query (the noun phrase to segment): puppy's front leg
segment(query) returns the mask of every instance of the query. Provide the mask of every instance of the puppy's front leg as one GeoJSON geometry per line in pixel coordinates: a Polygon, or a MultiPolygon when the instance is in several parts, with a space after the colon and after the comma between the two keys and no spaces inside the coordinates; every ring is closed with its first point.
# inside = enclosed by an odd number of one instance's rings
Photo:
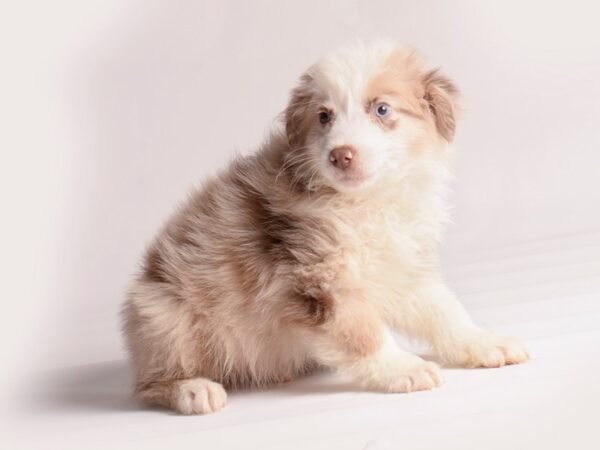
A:
{"type": "Polygon", "coordinates": [[[394,327],[416,337],[428,340],[445,364],[469,367],[498,367],[508,364],[522,363],[529,359],[528,351],[518,339],[501,336],[484,330],[475,325],[466,311],[451,291],[437,275],[421,281],[399,298],[398,302],[391,308],[390,314],[394,327]]]}
{"type": "Polygon", "coordinates": [[[323,365],[335,368],[349,374],[365,388],[387,392],[406,392],[431,389],[442,384],[442,377],[437,366],[403,350],[399,347],[378,314],[368,303],[345,298],[343,302],[336,302],[335,310],[331,319],[319,326],[308,330],[307,339],[314,358],[323,365]]]}

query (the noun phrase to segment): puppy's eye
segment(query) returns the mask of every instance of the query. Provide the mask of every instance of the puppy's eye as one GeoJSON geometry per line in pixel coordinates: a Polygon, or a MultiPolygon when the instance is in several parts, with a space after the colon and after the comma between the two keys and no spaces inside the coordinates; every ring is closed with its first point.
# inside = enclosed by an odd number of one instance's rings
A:
{"type": "Polygon", "coordinates": [[[377,117],[382,118],[383,118],[389,115],[391,111],[391,106],[385,103],[378,103],[375,107],[375,113],[377,117]]]}
{"type": "Polygon", "coordinates": [[[320,112],[319,113],[319,120],[321,124],[326,124],[330,122],[331,120],[331,113],[328,111],[322,111],[320,112]]]}

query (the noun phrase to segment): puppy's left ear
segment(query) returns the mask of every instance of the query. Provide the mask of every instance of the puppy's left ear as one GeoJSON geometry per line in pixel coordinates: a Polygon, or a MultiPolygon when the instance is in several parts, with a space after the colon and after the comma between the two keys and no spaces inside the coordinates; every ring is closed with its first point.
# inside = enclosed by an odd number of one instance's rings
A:
{"type": "Polygon", "coordinates": [[[456,120],[460,109],[459,105],[460,93],[452,81],[443,75],[437,69],[427,72],[423,77],[424,99],[435,122],[437,131],[446,141],[451,142],[454,137],[456,125],[456,120]]]}
{"type": "Polygon", "coordinates": [[[313,94],[310,88],[312,78],[307,72],[300,78],[300,83],[292,92],[291,97],[285,112],[285,128],[288,141],[292,149],[303,146],[307,135],[310,129],[310,120],[308,113],[313,94]]]}

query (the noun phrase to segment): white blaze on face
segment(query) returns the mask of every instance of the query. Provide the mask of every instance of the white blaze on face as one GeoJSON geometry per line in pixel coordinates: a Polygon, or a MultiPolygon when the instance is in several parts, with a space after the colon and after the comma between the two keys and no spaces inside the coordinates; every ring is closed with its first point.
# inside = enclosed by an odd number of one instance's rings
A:
{"type": "Polygon", "coordinates": [[[336,116],[330,130],[325,136],[322,149],[323,170],[328,173],[336,180],[343,183],[346,181],[353,185],[368,181],[374,178],[384,163],[388,149],[389,140],[379,126],[371,120],[365,109],[364,103],[359,99],[351,98],[345,110],[338,107],[336,116]],[[332,150],[344,146],[351,146],[356,152],[351,167],[345,171],[340,171],[330,164],[329,155],[332,150]]]}
{"type": "Polygon", "coordinates": [[[323,62],[314,68],[315,83],[323,99],[321,105],[332,112],[332,122],[319,134],[315,144],[318,149],[318,158],[322,176],[338,189],[346,191],[361,189],[374,184],[383,168],[395,164],[389,157],[395,145],[394,136],[374,119],[371,105],[366,91],[371,81],[385,61],[384,54],[371,59],[355,58],[350,66],[329,61],[323,62]],[[352,164],[343,171],[331,164],[330,154],[333,149],[348,146],[355,150],[352,164]]]}

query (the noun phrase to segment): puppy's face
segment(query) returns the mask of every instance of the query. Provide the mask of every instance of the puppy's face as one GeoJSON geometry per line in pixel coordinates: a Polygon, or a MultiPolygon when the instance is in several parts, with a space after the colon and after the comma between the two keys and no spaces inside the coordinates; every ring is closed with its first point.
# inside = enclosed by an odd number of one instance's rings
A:
{"type": "Polygon", "coordinates": [[[450,81],[435,72],[423,72],[421,60],[412,51],[388,45],[351,49],[320,61],[303,75],[300,85],[293,91],[292,98],[286,112],[286,131],[291,150],[286,157],[286,164],[293,170],[296,177],[304,180],[310,190],[325,185],[342,192],[350,192],[365,189],[385,179],[399,178],[421,157],[453,140],[457,91],[450,81]]]}

